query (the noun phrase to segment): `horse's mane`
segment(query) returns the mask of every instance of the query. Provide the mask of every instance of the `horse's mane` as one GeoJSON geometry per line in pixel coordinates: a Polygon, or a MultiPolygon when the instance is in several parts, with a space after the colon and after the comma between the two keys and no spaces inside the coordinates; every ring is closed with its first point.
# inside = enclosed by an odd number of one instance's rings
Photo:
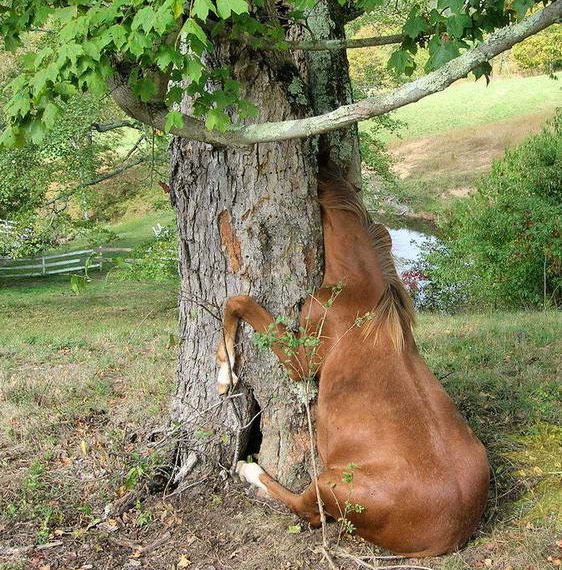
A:
{"type": "Polygon", "coordinates": [[[411,330],[415,324],[415,311],[411,300],[396,270],[395,262],[391,252],[392,242],[390,234],[383,224],[374,222],[359,196],[356,188],[340,176],[334,169],[327,167],[320,170],[319,177],[319,197],[320,205],[326,209],[337,209],[349,211],[356,215],[369,234],[378,259],[380,269],[382,273],[385,286],[384,291],[378,303],[371,313],[363,326],[365,337],[373,336],[376,342],[382,330],[386,329],[395,348],[401,352],[404,345],[405,333],[411,330]]]}

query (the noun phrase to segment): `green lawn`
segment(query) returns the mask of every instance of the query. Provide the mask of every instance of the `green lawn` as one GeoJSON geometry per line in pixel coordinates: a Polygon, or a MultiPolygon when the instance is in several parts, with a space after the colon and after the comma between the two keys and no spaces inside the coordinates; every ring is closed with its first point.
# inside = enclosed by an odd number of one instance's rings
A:
{"type": "MultiPolygon", "coordinates": [[[[444,91],[425,98],[418,102],[400,109],[393,113],[394,117],[407,125],[398,132],[402,138],[406,139],[442,133],[452,129],[482,125],[504,121],[520,116],[550,111],[562,105],[562,73],[557,73],[558,82],[545,75],[530,77],[493,78],[487,87],[484,80],[474,81],[469,80],[457,83],[444,91]]],[[[387,134],[385,140],[395,140],[396,136],[387,134]]]]}
{"type": "Polygon", "coordinates": [[[154,236],[153,227],[157,224],[164,226],[173,224],[175,219],[175,215],[173,211],[165,210],[167,211],[150,212],[141,217],[124,220],[108,226],[113,231],[118,234],[118,238],[109,244],[113,247],[122,247],[135,248],[154,236]]]}
{"type": "MultiPolygon", "coordinates": [[[[437,94],[427,97],[416,103],[402,108],[392,114],[405,125],[399,130],[400,138],[395,134],[381,132],[380,136],[389,146],[398,183],[394,186],[375,184],[375,196],[393,200],[409,208],[410,213],[399,222],[412,226],[419,217],[433,221],[450,207],[451,202],[472,192],[479,177],[486,174],[494,161],[502,157],[506,148],[519,144],[533,134],[539,132],[562,104],[562,73],[557,73],[558,81],[547,76],[494,78],[487,87],[484,81],[462,81],[437,94]]],[[[368,129],[368,122],[360,124],[360,129],[368,129]]]]}
{"type": "MultiPolygon", "coordinates": [[[[175,220],[175,213],[169,209],[161,211],[152,211],[135,217],[129,216],[117,222],[105,226],[109,231],[116,233],[116,238],[109,241],[103,240],[92,243],[92,237],[85,238],[79,237],[63,245],[47,249],[45,253],[62,253],[97,247],[136,248],[154,236],[153,227],[159,224],[162,226],[173,225],[175,220]]],[[[118,258],[121,254],[115,254],[118,258]]]]}

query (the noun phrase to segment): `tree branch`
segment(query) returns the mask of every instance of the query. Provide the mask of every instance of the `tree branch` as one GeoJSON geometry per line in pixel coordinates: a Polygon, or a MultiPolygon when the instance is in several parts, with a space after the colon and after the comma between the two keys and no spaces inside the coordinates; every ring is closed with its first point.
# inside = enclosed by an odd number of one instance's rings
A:
{"type": "MultiPolygon", "coordinates": [[[[403,42],[404,36],[400,34],[395,35],[368,37],[369,38],[346,39],[332,39],[316,40],[294,41],[288,41],[284,42],[288,50],[295,51],[301,50],[306,51],[321,51],[360,48],[389,45],[403,42]]],[[[262,49],[277,49],[273,48],[265,47],[262,49]]]]}
{"type": "MultiPolygon", "coordinates": [[[[502,28],[491,34],[487,40],[467,51],[438,69],[391,92],[371,97],[324,114],[301,119],[231,127],[225,132],[207,130],[203,122],[185,114],[183,128],[172,128],[171,132],[176,136],[223,146],[241,147],[259,143],[280,141],[322,134],[380,115],[417,101],[427,96],[443,90],[457,80],[465,76],[476,67],[553,24],[562,21],[562,0],[556,1],[518,23],[502,28]]],[[[149,104],[140,102],[132,92],[126,81],[116,74],[110,80],[112,95],[118,105],[130,116],[159,130],[164,130],[168,109],[160,102],[149,104]]]]}
{"type": "Polygon", "coordinates": [[[59,200],[69,198],[81,189],[96,185],[104,181],[114,177],[142,163],[147,162],[151,158],[148,156],[142,156],[132,162],[121,166],[111,171],[101,175],[93,179],[80,184],[68,192],[63,191],[59,195],[42,205],[45,207],[49,206],[55,203],[59,200]]]}
{"type": "Polygon", "coordinates": [[[120,128],[126,127],[135,129],[139,130],[142,128],[137,124],[130,121],[124,120],[122,121],[117,121],[106,123],[92,123],[91,128],[96,131],[101,133],[120,128]]]}

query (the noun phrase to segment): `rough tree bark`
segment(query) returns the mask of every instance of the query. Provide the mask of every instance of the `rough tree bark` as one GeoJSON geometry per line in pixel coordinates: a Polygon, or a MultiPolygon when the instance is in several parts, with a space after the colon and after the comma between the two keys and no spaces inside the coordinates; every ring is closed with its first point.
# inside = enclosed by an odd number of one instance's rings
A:
{"type": "MultiPolygon", "coordinates": [[[[178,138],[173,141],[171,185],[176,206],[180,241],[180,270],[181,274],[180,319],[181,341],[177,389],[172,406],[172,420],[180,427],[179,464],[182,477],[190,471],[192,482],[220,469],[231,470],[237,459],[259,447],[261,465],[283,483],[296,490],[309,483],[309,449],[304,410],[295,385],[290,383],[270,352],[256,349],[249,329],[243,325],[238,337],[236,370],[241,382],[227,398],[217,396],[215,351],[221,336],[222,305],[229,295],[250,294],[274,314],[295,320],[306,291],[318,284],[322,273],[321,228],[316,198],[318,149],[336,161],[352,181],[359,182],[359,159],[356,127],[320,140],[298,140],[262,144],[246,149],[228,149],[178,138]]],[[[352,101],[345,52],[314,53],[296,60],[294,54],[277,54],[229,45],[214,52],[214,64],[229,62],[242,86],[242,95],[262,109],[258,121],[277,121],[313,115],[352,101]]],[[[318,38],[343,38],[343,14],[336,3],[319,5],[311,26],[318,38]]]]}

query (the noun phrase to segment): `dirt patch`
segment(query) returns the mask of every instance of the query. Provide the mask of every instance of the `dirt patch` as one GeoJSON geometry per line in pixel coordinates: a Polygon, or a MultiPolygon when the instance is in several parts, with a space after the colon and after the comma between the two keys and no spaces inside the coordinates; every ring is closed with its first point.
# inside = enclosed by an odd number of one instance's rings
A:
{"type": "MultiPolygon", "coordinates": [[[[487,171],[494,160],[499,158],[507,147],[518,144],[530,135],[540,131],[545,121],[553,114],[544,112],[516,118],[512,120],[476,127],[451,130],[444,134],[398,142],[391,145],[391,152],[395,160],[394,170],[400,178],[430,178],[442,176],[469,174],[470,176],[487,171]]],[[[453,189],[462,195],[460,188],[453,189]]]]}
{"type": "MultiPolygon", "coordinates": [[[[309,528],[292,514],[282,512],[279,506],[272,507],[256,500],[249,491],[236,482],[229,481],[191,495],[166,501],[154,496],[118,518],[89,527],[58,529],[48,537],[47,547],[30,550],[21,555],[12,551],[8,561],[0,549],[0,568],[13,568],[45,570],[132,570],[138,568],[154,570],[173,570],[185,568],[196,570],[277,570],[330,569],[321,552],[321,532],[309,528]],[[151,512],[151,522],[139,523],[141,514],[151,512]]],[[[484,568],[534,570],[555,569],[560,553],[557,543],[550,533],[539,527],[511,525],[487,537],[483,534],[465,549],[450,556],[427,559],[385,559],[390,555],[355,537],[344,537],[337,546],[337,525],[333,522],[327,529],[338,570],[358,569],[357,561],[346,557],[355,556],[377,567],[391,564],[397,568],[410,565],[420,565],[428,569],[484,568]]],[[[5,527],[0,527],[0,543],[25,549],[28,538],[23,533],[16,537],[5,527]]]]}

